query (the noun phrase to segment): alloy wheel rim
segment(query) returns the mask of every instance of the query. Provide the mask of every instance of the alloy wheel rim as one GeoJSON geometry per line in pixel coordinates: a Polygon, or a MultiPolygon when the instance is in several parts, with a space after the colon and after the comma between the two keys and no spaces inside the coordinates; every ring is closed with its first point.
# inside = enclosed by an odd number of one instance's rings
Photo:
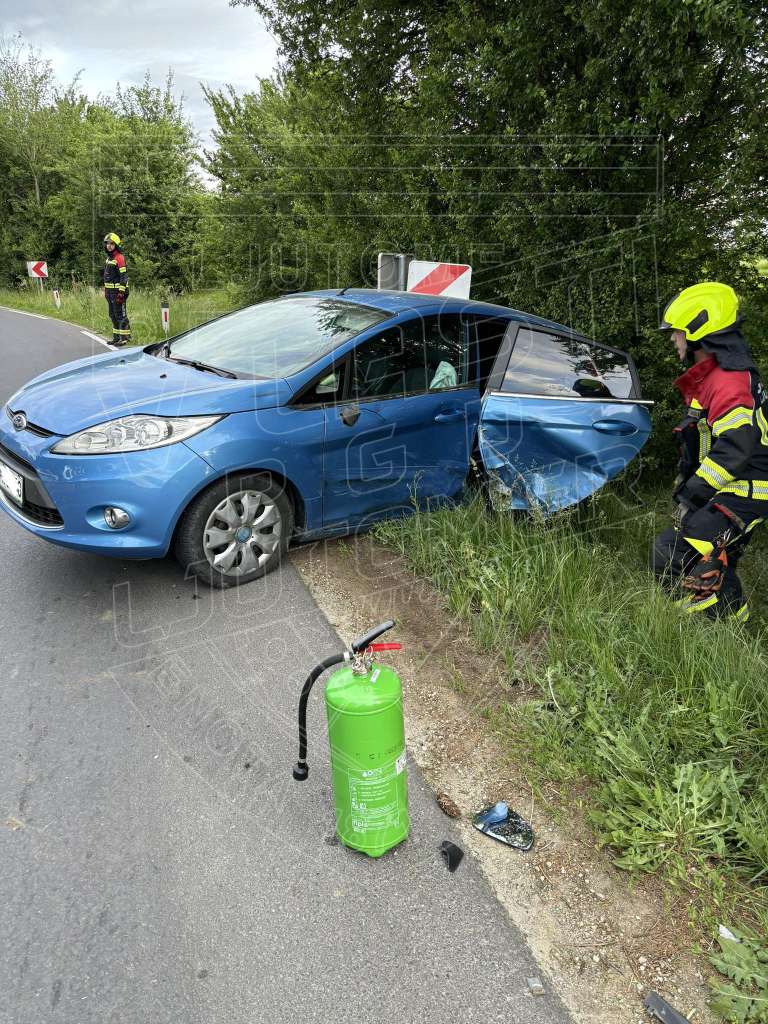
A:
{"type": "Polygon", "coordinates": [[[208,563],[224,576],[241,577],[249,574],[266,563],[279,546],[282,534],[282,521],[279,509],[271,497],[257,491],[245,490],[228,495],[211,513],[204,528],[203,549],[208,563]]]}

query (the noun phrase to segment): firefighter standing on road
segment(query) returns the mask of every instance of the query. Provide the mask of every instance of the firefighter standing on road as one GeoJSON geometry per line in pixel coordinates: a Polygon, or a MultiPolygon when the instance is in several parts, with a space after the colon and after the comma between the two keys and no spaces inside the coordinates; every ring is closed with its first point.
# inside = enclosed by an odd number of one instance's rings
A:
{"type": "Polygon", "coordinates": [[[680,360],[693,363],[675,382],[686,406],[686,415],[676,429],[681,455],[675,499],[678,505],[677,524],[657,536],[653,550],[653,569],[667,587],[680,580],[685,591],[680,603],[684,611],[716,618],[733,614],[743,622],[750,615],[735,568],[756,527],[768,516],[768,397],[741,331],[737,295],[728,285],[707,281],[682,290],[667,306],[660,329],[670,332],[680,360]]]}
{"type": "Polygon", "coordinates": [[[104,286],[110,320],[113,326],[113,346],[122,346],[131,341],[130,325],[127,314],[128,282],[127,266],[121,248],[121,239],[115,232],[109,232],[104,238],[104,244],[107,255],[103,275],[104,286]]]}

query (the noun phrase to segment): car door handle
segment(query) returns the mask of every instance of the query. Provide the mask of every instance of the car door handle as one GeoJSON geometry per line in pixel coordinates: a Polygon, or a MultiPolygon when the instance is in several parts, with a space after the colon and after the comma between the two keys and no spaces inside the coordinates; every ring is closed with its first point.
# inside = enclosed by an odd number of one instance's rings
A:
{"type": "Polygon", "coordinates": [[[603,419],[593,422],[593,428],[603,433],[618,435],[629,435],[637,432],[637,427],[630,422],[619,419],[603,419]]]}
{"type": "Polygon", "coordinates": [[[463,418],[465,412],[461,409],[454,409],[437,413],[434,417],[434,421],[438,423],[443,423],[455,421],[463,418]]]}
{"type": "Polygon", "coordinates": [[[360,407],[357,405],[349,405],[341,409],[340,413],[340,417],[343,423],[348,426],[353,426],[360,419],[360,407]]]}

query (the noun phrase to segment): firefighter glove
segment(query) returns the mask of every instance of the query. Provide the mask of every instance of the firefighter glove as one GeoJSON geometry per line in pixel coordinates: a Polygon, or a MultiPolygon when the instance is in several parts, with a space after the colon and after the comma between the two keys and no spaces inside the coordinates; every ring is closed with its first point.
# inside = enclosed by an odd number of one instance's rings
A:
{"type": "Polygon", "coordinates": [[[714,551],[710,556],[704,557],[694,566],[688,575],[683,578],[682,584],[684,588],[693,591],[695,599],[704,598],[720,590],[728,563],[726,551],[724,547],[718,551],[714,551]]]}
{"type": "Polygon", "coordinates": [[[674,496],[675,500],[693,510],[698,510],[704,507],[716,493],[715,489],[700,477],[693,475],[688,479],[684,485],[677,490],[674,496]]]}

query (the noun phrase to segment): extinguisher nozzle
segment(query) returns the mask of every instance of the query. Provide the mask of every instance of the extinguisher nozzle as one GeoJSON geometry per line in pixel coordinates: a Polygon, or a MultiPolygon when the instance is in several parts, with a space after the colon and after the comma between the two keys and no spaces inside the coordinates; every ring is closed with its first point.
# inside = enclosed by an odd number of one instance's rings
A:
{"type": "Polygon", "coordinates": [[[308,778],[309,772],[308,764],[299,760],[293,770],[293,778],[297,781],[304,781],[308,778]]]}

